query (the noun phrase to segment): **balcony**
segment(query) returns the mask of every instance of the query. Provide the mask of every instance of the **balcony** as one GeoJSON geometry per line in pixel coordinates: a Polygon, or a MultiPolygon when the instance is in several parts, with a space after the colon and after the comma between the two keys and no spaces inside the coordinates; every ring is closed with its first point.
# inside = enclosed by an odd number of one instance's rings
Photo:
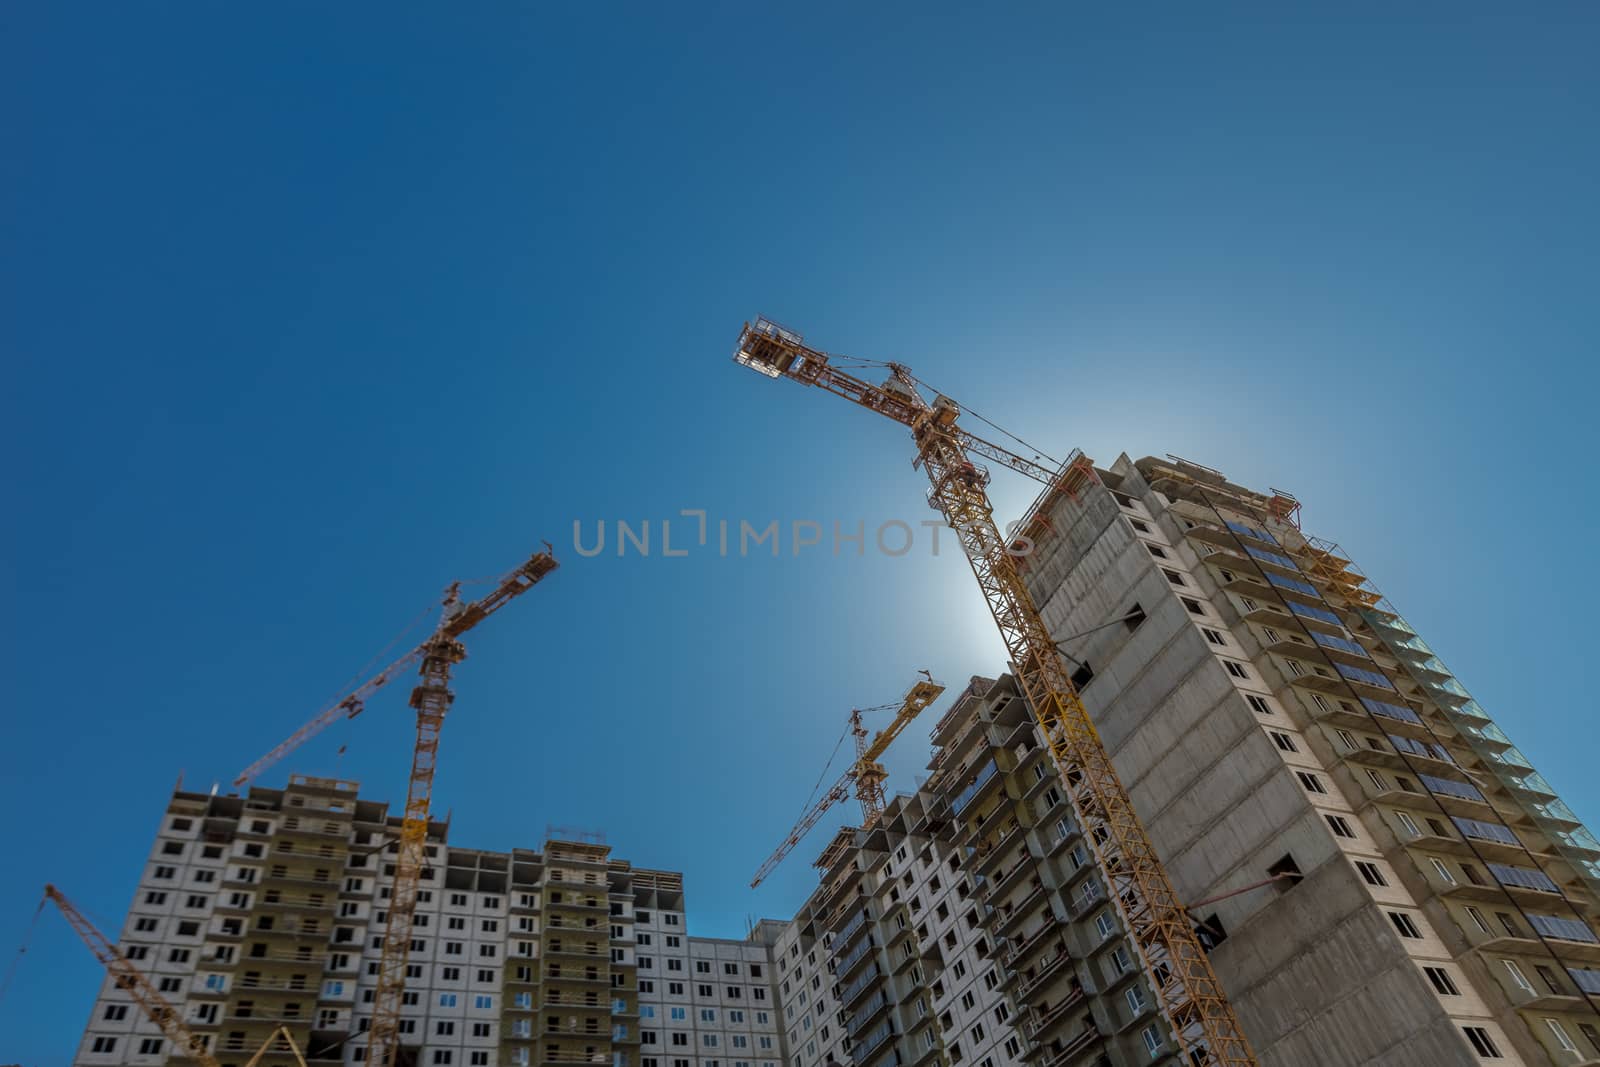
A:
{"type": "Polygon", "coordinates": [[[853,1045],[851,1052],[851,1061],[858,1067],[865,1067],[875,1053],[884,1047],[889,1038],[895,1035],[892,1020],[886,1019],[853,1045]]]}
{"type": "Polygon", "coordinates": [[[999,916],[994,926],[995,932],[1004,935],[1007,930],[1015,927],[1021,919],[1028,915],[1031,909],[1044,899],[1045,887],[1042,883],[1036,882],[1033,889],[1013,907],[999,916]]]}
{"type": "Polygon", "coordinates": [[[1046,847],[1046,857],[1052,857],[1082,837],[1081,829],[1075,821],[1071,821],[1069,830],[1065,833],[1060,833],[1056,830],[1052,830],[1053,836],[1046,847]]]}
{"type": "Polygon", "coordinates": [[[859,942],[842,956],[838,957],[835,964],[835,975],[841,979],[847,977],[858,963],[866,957],[874,946],[873,939],[869,936],[859,942]]]}
{"type": "Polygon", "coordinates": [[[1525,928],[1501,929],[1485,932],[1474,928],[1462,927],[1472,944],[1472,950],[1482,955],[1491,967],[1500,967],[1495,958],[1506,956],[1534,956],[1548,958],[1549,950],[1544,942],[1540,941],[1532,931],[1525,928]]]}
{"type": "MultiPolygon", "coordinates": [[[[326,955],[326,945],[315,949],[308,946],[304,946],[294,951],[281,951],[260,955],[250,955],[239,958],[237,962],[240,966],[252,966],[259,965],[269,967],[319,965],[326,955]]],[[[215,961],[227,965],[232,965],[227,961],[215,961]]]]}
{"type": "Polygon", "coordinates": [[[609,985],[609,976],[594,970],[587,970],[581,973],[576,971],[566,970],[546,970],[544,980],[548,983],[556,983],[589,985],[593,984],[604,985],[609,985]]]}
{"type": "Polygon", "coordinates": [[[238,978],[234,985],[234,989],[267,992],[290,992],[299,993],[320,991],[322,983],[320,973],[315,980],[305,978],[297,979],[293,978],[285,979],[263,978],[252,973],[246,973],[238,978]]]}
{"type": "Polygon", "coordinates": [[[1085,990],[1075,978],[1067,994],[1053,1006],[1039,1006],[1023,1025],[1024,1032],[1032,1040],[1039,1041],[1044,1033],[1065,1019],[1071,1011],[1085,1000],[1085,990]]]}
{"type": "Polygon", "coordinates": [[[1502,905],[1508,896],[1515,900],[1520,909],[1559,906],[1562,898],[1557,891],[1543,891],[1516,885],[1477,883],[1468,881],[1446,886],[1440,886],[1436,889],[1440,896],[1495,905],[1502,905]]]}
{"type": "Polygon", "coordinates": [[[1004,958],[1006,963],[1014,967],[1026,956],[1048,942],[1051,936],[1061,932],[1061,926],[1055,922],[1053,915],[1047,917],[1038,930],[1025,936],[1014,946],[1009,949],[1004,958]]]}
{"type": "Polygon", "coordinates": [[[230,1024],[243,1025],[274,1025],[287,1024],[292,1025],[310,1021],[311,1016],[303,1013],[278,1014],[250,1011],[244,1014],[231,1014],[223,1017],[224,1021],[230,1024]]]}
{"type": "Polygon", "coordinates": [[[603,948],[599,944],[592,945],[551,943],[544,948],[544,954],[548,956],[560,956],[564,957],[596,960],[609,959],[609,947],[603,948]]]}
{"type": "Polygon", "coordinates": [[[1091,1047],[1103,1040],[1103,1036],[1095,1026],[1090,1025],[1071,1038],[1055,1047],[1046,1048],[1047,1057],[1044,1061],[1043,1067],[1065,1067],[1091,1047]]]}
{"type": "Polygon", "coordinates": [[[1000,836],[992,843],[978,846],[973,869],[975,873],[986,873],[995,862],[1004,856],[1012,843],[1020,836],[1023,827],[1013,818],[1010,824],[1000,836]]]}
{"type": "Polygon", "coordinates": [[[279,835],[311,838],[320,841],[336,841],[342,843],[347,842],[351,829],[351,824],[318,820],[313,823],[301,822],[291,817],[284,820],[278,831],[279,835]],[[330,824],[333,828],[327,829],[330,824]]]}
{"type": "Polygon", "coordinates": [[[909,915],[902,910],[900,917],[893,923],[886,922],[881,925],[888,930],[883,947],[887,949],[893,948],[900,939],[908,935],[911,931],[911,925],[909,915]]]}
{"type": "Polygon", "coordinates": [[[558,1008],[563,1011],[594,1012],[612,1014],[610,1005],[599,998],[598,994],[590,993],[584,994],[582,1000],[565,998],[558,991],[552,991],[543,1001],[544,1005],[551,1008],[558,1008]]]}
{"type": "MultiPolygon", "coordinates": [[[[340,883],[334,878],[327,875],[320,876],[314,872],[322,868],[314,868],[311,874],[284,865],[261,869],[261,885],[281,883],[296,886],[314,886],[326,888],[330,894],[337,894],[340,883]]],[[[319,858],[316,862],[328,862],[319,858]]],[[[300,857],[309,860],[311,857],[300,857]]]]}
{"type": "Polygon", "coordinates": [[[609,904],[605,901],[598,898],[590,898],[580,899],[576,898],[557,900],[553,898],[546,905],[548,909],[577,911],[587,913],[609,913],[609,904]]]}
{"type": "Polygon", "coordinates": [[[279,923],[268,927],[256,927],[249,931],[249,936],[303,938],[311,938],[326,941],[331,934],[331,927],[326,927],[316,923],[297,924],[293,923],[279,923]]]}
{"type": "Polygon", "coordinates": [[[1011,866],[998,874],[979,893],[980,899],[992,903],[1015,885],[1017,879],[1020,875],[1034,871],[1036,867],[1036,860],[1027,850],[1023,850],[1011,866]]]}
{"type": "Polygon", "coordinates": [[[259,902],[259,908],[266,909],[330,911],[335,902],[319,895],[301,898],[274,898],[270,892],[263,895],[259,902]]]}
{"type": "Polygon", "coordinates": [[[941,1062],[940,1058],[944,1052],[942,1041],[936,1040],[930,1044],[915,1038],[916,1030],[912,1031],[913,1040],[909,1043],[911,1051],[911,1058],[900,1063],[899,1067],[924,1067],[925,1064],[941,1062]]]}
{"type": "Polygon", "coordinates": [[[852,936],[864,927],[869,916],[868,908],[864,907],[851,918],[841,928],[836,935],[835,947],[841,947],[849,942],[852,936]]]}
{"type": "Polygon", "coordinates": [[[294,843],[281,837],[275,839],[275,846],[270,853],[270,862],[283,864],[294,863],[302,864],[335,861],[342,866],[348,855],[348,846],[342,839],[336,842],[331,838],[319,837],[321,843],[311,848],[302,849],[293,847],[294,843]]]}
{"type": "Polygon", "coordinates": [[[1430,775],[1418,775],[1423,779],[1422,784],[1438,807],[1453,816],[1460,816],[1470,819],[1487,817],[1493,819],[1499,815],[1487,798],[1468,785],[1474,795],[1468,795],[1467,790],[1460,788],[1463,783],[1430,775]]]}
{"type": "MultiPolygon", "coordinates": [[[[1033,994],[1039,991],[1054,978],[1061,974],[1064,967],[1071,957],[1063,947],[1057,953],[1043,961],[1031,975],[1024,973],[1019,981],[1016,996],[1019,1002],[1025,1001],[1033,994]]],[[[1072,984],[1077,985],[1075,977],[1072,984]]]]}
{"type": "Polygon", "coordinates": [[[1542,801],[1558,800],[1558,796],[1551,785],[1540,775],[1530,769],[1516,768],[1500,771],[1499,775],[1504,784],[1514,792],[1524,796],[1542,801]]]}
{"type": "Polygon", "coordinates": [[[906,947],[912,950],[908,953],[901,949],[893,958],[890,965],[890,973],[898,975],[924,957],[924,946],[912,940],[906,947]]]}
{"type": "Polygon", "coordinates": [[[890,1000],[886,991],[880,989],[868,1002],[851,1015],[846,1026],[847,1032],[852,1038],[870,1023],[880,1013],[890,1005],[890,1000]]]}
{"type": "Polygon", "coordinates": [[[1491,723],[1487,724],[1469,717],[1458,717],[1452,724],[1465,735],[1464,739],[1471,747],[1487,752],[1492,755],[1511,751],[1515,747],[1501,731],[1491,723]]]}
{"type": "MultiPolygon", "coordinates": [[[[1187,538],[1219,548],[1237,552],[1238,541],[1227,530],[1211,522],[1184,512],[1184,518],[1193,523],[1182,531],[1187,538]]],[[[1198,553],[1203,556],[1207,552],[1197,549],[1198,553]]]]}
{"type": "Polygon", "coordinates": [[[1352,703],[1341,684],[1331,679],[1321,678],[1318,685],[1306,685],[1310,676],[1289,679],[1292,684],[1318,691],[1319,696],[1309,700],[1312,715],[1335,725],[1358,730],[1371,730],[1375,728],[1392,735],[1397,734],[1421,741],[1430,741],[1433,736],[1421,716],[1410,707],[1395,703],[1396,695],[1391,693],[1387,702],[1363,697],[1360,704],[1352,703]]]}
{"type": "Polygon", "coordinates": [[[871,987],[873,983],[882,977],[882,973],[877,964],[873,963],[871,967],[860,975],[841,991],[838,998],[840,1007],[848,1008],[866,991],[871,987]]]}
{"type": "Polygon", "coordinates": [[[1563,802],[1558,800],[1552,803],[1526,802],[1525,818],[1539,824],[1554,823],[1564,830],[1573,830],[1582,829],[1584,824],[1563,802]]]}
{"type": "Polygon", "coordinates": [[[597,1050],[592,1052],[560,1051],[552,1053],[547,1051],[539,1055],[540,1062],[548,1064],[574,1064],[605,1065],[611,1063],[611,1056],[608,1050],[597,1050]]]}
{"type": "Polygon", "coordinates": [[[982,794],[987,786],[998,776],[998,767],[991,759],[979,771],[974,779],[959,792],[952,800],[952,808],[955,813],[959,814],[982,794]]]}

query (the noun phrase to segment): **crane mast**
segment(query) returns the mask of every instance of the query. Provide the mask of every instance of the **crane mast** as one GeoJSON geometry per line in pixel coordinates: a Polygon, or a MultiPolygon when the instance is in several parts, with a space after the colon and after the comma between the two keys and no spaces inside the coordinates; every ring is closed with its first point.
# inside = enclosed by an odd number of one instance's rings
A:
{"type": "Polygon", "coordinates": [[[173,1044],[174,1056],[191,1058],[204,1067],[218,1067],[218,1063],[206,1048],[204,1039],[192,1033],[183,1023],[181,1013],[168,1002],[120,950],[113,944],[53,885],[45,885],[45,897],[54,903],[85,944],[111,975],[119,988],[130,994],[140,1008],[173,1044]]]}
{"type": "Polygon", "coordinates": [[[500,581],[496,588],[479,601],[463,605],[459,598],[459,584],[452,586],[446,596],[443,617],[436,633],[422,647],[421,681],[411,695],[410,704],[416,711],[416,740],[398,851],[398,855],[380,961],[368,1057],[377,1067],[399,1067],[399,1025],[419,881],[425,862],[425,844],[440,731],[454,697],[449,685],[452,667],[467,657],[459,637],[538,582],[558,566],[548,543],[543,551],[535,554],[500,581]]]}
{"type": "Polygon", "coordinates": [[[997,523],[987,493],[988,471],[971,461],[977,453],[1070,494],[1085,465],[1073,463],[1055,472],[958,428],[959,405],[941,394],[929,405],[907,367],[891,362],[888,381],[880,387],[832,366],[827,355],[804,344],[802,337],[764,318],[743,326],[733,359],[770,377],[786,377],[839,395],[910,427],[917,449],[917,461],[930,481],[929,502],[955,531],[1006,646],[1013,671],[1040,728],[1079,821],[1113,890],[1110,895],[1142,957],[1145,971],[1177,1041],[1192,1062],[1254,1067],[1256,1060],[1222,988],[1098,734],[1075,689],[1066,662],[1045,625],[997,523]]]}
{"type": "Polygon", "coordinates": [[[436,631],[424,642],[323,712],[241,774],[234,783],[246,782],[340,716],[358,714],[367,696],[391,680],[401,669],[420,660],[420,681],[411,694],[410,705],[416,712],[416,737],[410,776],[378,973],[367,1061],[377,1067],[398,1067],[400,1015],[419,884],[425,863],[426,836],[441,727],[455,697],[449,686],[453,666],[467,657],[461,636],[530,588],[558,567],[549,544],[501,579],[493,590],[475,602],[462,603],[459,582],[448,588],[436,631]]]}

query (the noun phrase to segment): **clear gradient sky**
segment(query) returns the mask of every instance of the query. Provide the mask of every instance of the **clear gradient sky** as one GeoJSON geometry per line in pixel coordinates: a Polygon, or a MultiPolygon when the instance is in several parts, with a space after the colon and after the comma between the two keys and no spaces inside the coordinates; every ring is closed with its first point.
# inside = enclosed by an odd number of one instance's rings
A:
{"type": "MultiPolygon", "coordinates": [[[[16,4],[0,7],[0,350],[5,361],[4,716],[0,953],[22,939],[47,878],[117,930],[174,780],[207,790],[288,734],[454,579],[502,572],[547,537],[565,561],[553,578],[474,634],[445,734],[436,795],[463,847],[537,847],[549,822],[604,830],[619,856],[685,871],[692,933],[740,936],[750,915],[788,916],[815,882],[807,863],[844,810],[758,892],[747,878],[795,818],[852,705],[892,701],[924,666],[950,685],[1001,669],[999,647],[960,555],[578,558],[571,526],[707,509],[713,519],[918,522],[930,517],[905,435],[883,419],[727,362],[740,321],[762,312],[794,324],[823,349],[909,362],[923,378],[1052,452],[1180,454],[1301,496],[1307,529],[1343,543],[1590,824],[1600,822],[1591,666],[1596,570],[1581,548],[1596,533],[1594,426],[1600,8],[1592,4],[1353,4],[1319,15],[1274,4],[1149,7],[1127,15],[1083,6],[767,5],[16,4]]],[[[0,1010],[0,1057],[46,1067],[67,1064],[97,988],[97,967],[56,914],[45,914],[0,1010]]],[[[402,688],[269,774],[336,773],[399,801],[412,731],[402,688]]],[[[892,782],[909,787],[929,752],[919,727],[891,755],[892,782]]],[[[1002,513],[1024,507],[1030,484],[997,477],[1002,513]]]]}

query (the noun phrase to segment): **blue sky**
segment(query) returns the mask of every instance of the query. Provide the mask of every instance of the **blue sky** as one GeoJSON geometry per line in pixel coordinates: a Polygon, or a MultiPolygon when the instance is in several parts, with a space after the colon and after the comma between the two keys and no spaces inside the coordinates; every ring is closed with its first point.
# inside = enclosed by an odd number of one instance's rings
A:
{"type": "MultiPolygon", "coordinates": [[[[738,521],[930,519],[906,437],[887,421],[727,362],[741,320],[766,312],[832,351],[908,361],[924,379],[1052,452],[1179,454],[1301,496],[1307,529],[1343,543],[1590,824],[1600,820],[1586,642],[1596,579],[1577,547],[1596,530],[1591,440],[1597,261],[1595,6],[1549,4],[1536,15],[1472,4],[1350,5],[1334,15],[1239,4],[1121,14],[1081,7],[599,7],[364,5],[7,5],[0,9],[0,295],[7,498],[3,537],[7,739],[0,761],[10,860],[0,887],[0,942],[20,941],[47,878],[114,930],[127,905],[170,787],[224,782],[304,720],[453,578],[499,573],[548,537],[565,560],[559,573],[471,636],[443,746],[436,797],[464,847],[537,846],[548,822],[604,829],[619,856],[686,872],[693,933],[739,936],[749,915],[787,915],[814,883],[807,861],[843,812],[756,893],[747,878],[796,816],[852,705],[892,701],[924,666],[950,684],[1000,669],[999,647],[959,555],[578,558],[571,524],[669,518],[690,507],[738,521]]],[[[26,1064],[67,1064],[97,986],[97,968],[57,915],[45,915],[0,1011],[10,1055],[26,1064]]],[[[278,769],[358,778],[375,797],[402,798],[412,728],[402,689],[278,769]]],[[[909,785],[929,753],[919,727],[890,755],[891,784],[909,785]]],[[[1025,506],[1029,483],[996,479],[1002,513],[1025,506]]]]}

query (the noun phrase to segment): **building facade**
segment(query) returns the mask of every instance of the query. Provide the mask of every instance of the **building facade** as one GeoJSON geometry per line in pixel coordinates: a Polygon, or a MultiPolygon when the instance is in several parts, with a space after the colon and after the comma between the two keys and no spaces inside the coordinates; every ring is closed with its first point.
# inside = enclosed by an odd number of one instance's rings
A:
{"type": "Polygon", "coordinates": [[[1186,461],[1122,458],[1074,499],[1047,495],[1026,520],[1024,533],[1035,542],[1023,574],[1050,627],[1073,660],[1083,699],[1183,900],[1203,901],[1234,892],[1200,913],[1213,940],[1212,961],[1262,1062],[1277,1065],[1514,1063],[1573,1064],[1600,1061],[1599,845],[1440,661],[1336,546],[1301,532],[1294,499],[1237,486],[1215,471],[1186,461]]]}
{"type": "Polygon", "coordinates": [[[822,883],[776,942],[785,1022],[794,1067],[816,1067],[830,1060],[862,1067],[1070,1067],[1081,1065],[1179,1063],[1178,1054],[1101,878],[1031,717],[1012,679],[974,678],[936,725],[930,777],[915,794],[897,796],[871,828],[842,830],[821,854],[822,883]]]}
{"type": "MultiPolygon", "coordinates": [[[[1264,1067],[1600,1065],[1600,845],[1445,666],[1338,549],[1301,531],[1292,497],[1251,491],[1189,461],[1121,458],[1071,495],[1046,493],[1021,523],[1023,577],[1076,671],[1074,680],[1181,898],[1189,902],[1214,966],[1264,1067]]],[[[841,829],[820,853],[820,884],[790,921],[762,920],[743,941],[689,937],[681,875],[632,867],[595,840],[550,838],[541,849],[492,852],[450,847],[445,824],[431,826],[401,1037],[418,1064],[434,1067],[571,1064],[635,1067],[1067,1067],[1182,1062],[1023,698],[1005,676],[973,679],[935,726],[929,777],[868,827],[841,829]]],[[[282,1021],[317,1063],[363,1063],[398,820],[347,782],[295,777],[286,788],[225,797],[175,792],[119,941],[228,1067],[241,1064],[282,1021]]],[[[108,981],[74,1061],[82,1067],[165,1062],[161,1033],[108,981]]]]}
{"type": "MultiPolygon", "coordinates": [[[[770,969],[770,924],[744,942],[688,936],[681,874],[633,867],[593,840],[547,840],[541,850],[483,851],[450,847],[445,823],[431,824],[407,974],[401,1037],[409,1061],[427,1067],[576,1064],[616,1067],[779,1067],[785,1055],[770,969]]],[[[360,798],[355,783],[297,776],[282,790],[252,788],[245,797],[174,793],[118,942],[226,1067],[244,1063],[280,1025],[287,1025],[312,1064],[363,1064],[399,823],[383,804],[360,798]]],[[[105,981],[74,1060],[80,1066],[165,1064],[169,1045],[123,989],[105,981]]],[[[290,1064],[287,1055],[262,1062],[290,1064]]]]}

